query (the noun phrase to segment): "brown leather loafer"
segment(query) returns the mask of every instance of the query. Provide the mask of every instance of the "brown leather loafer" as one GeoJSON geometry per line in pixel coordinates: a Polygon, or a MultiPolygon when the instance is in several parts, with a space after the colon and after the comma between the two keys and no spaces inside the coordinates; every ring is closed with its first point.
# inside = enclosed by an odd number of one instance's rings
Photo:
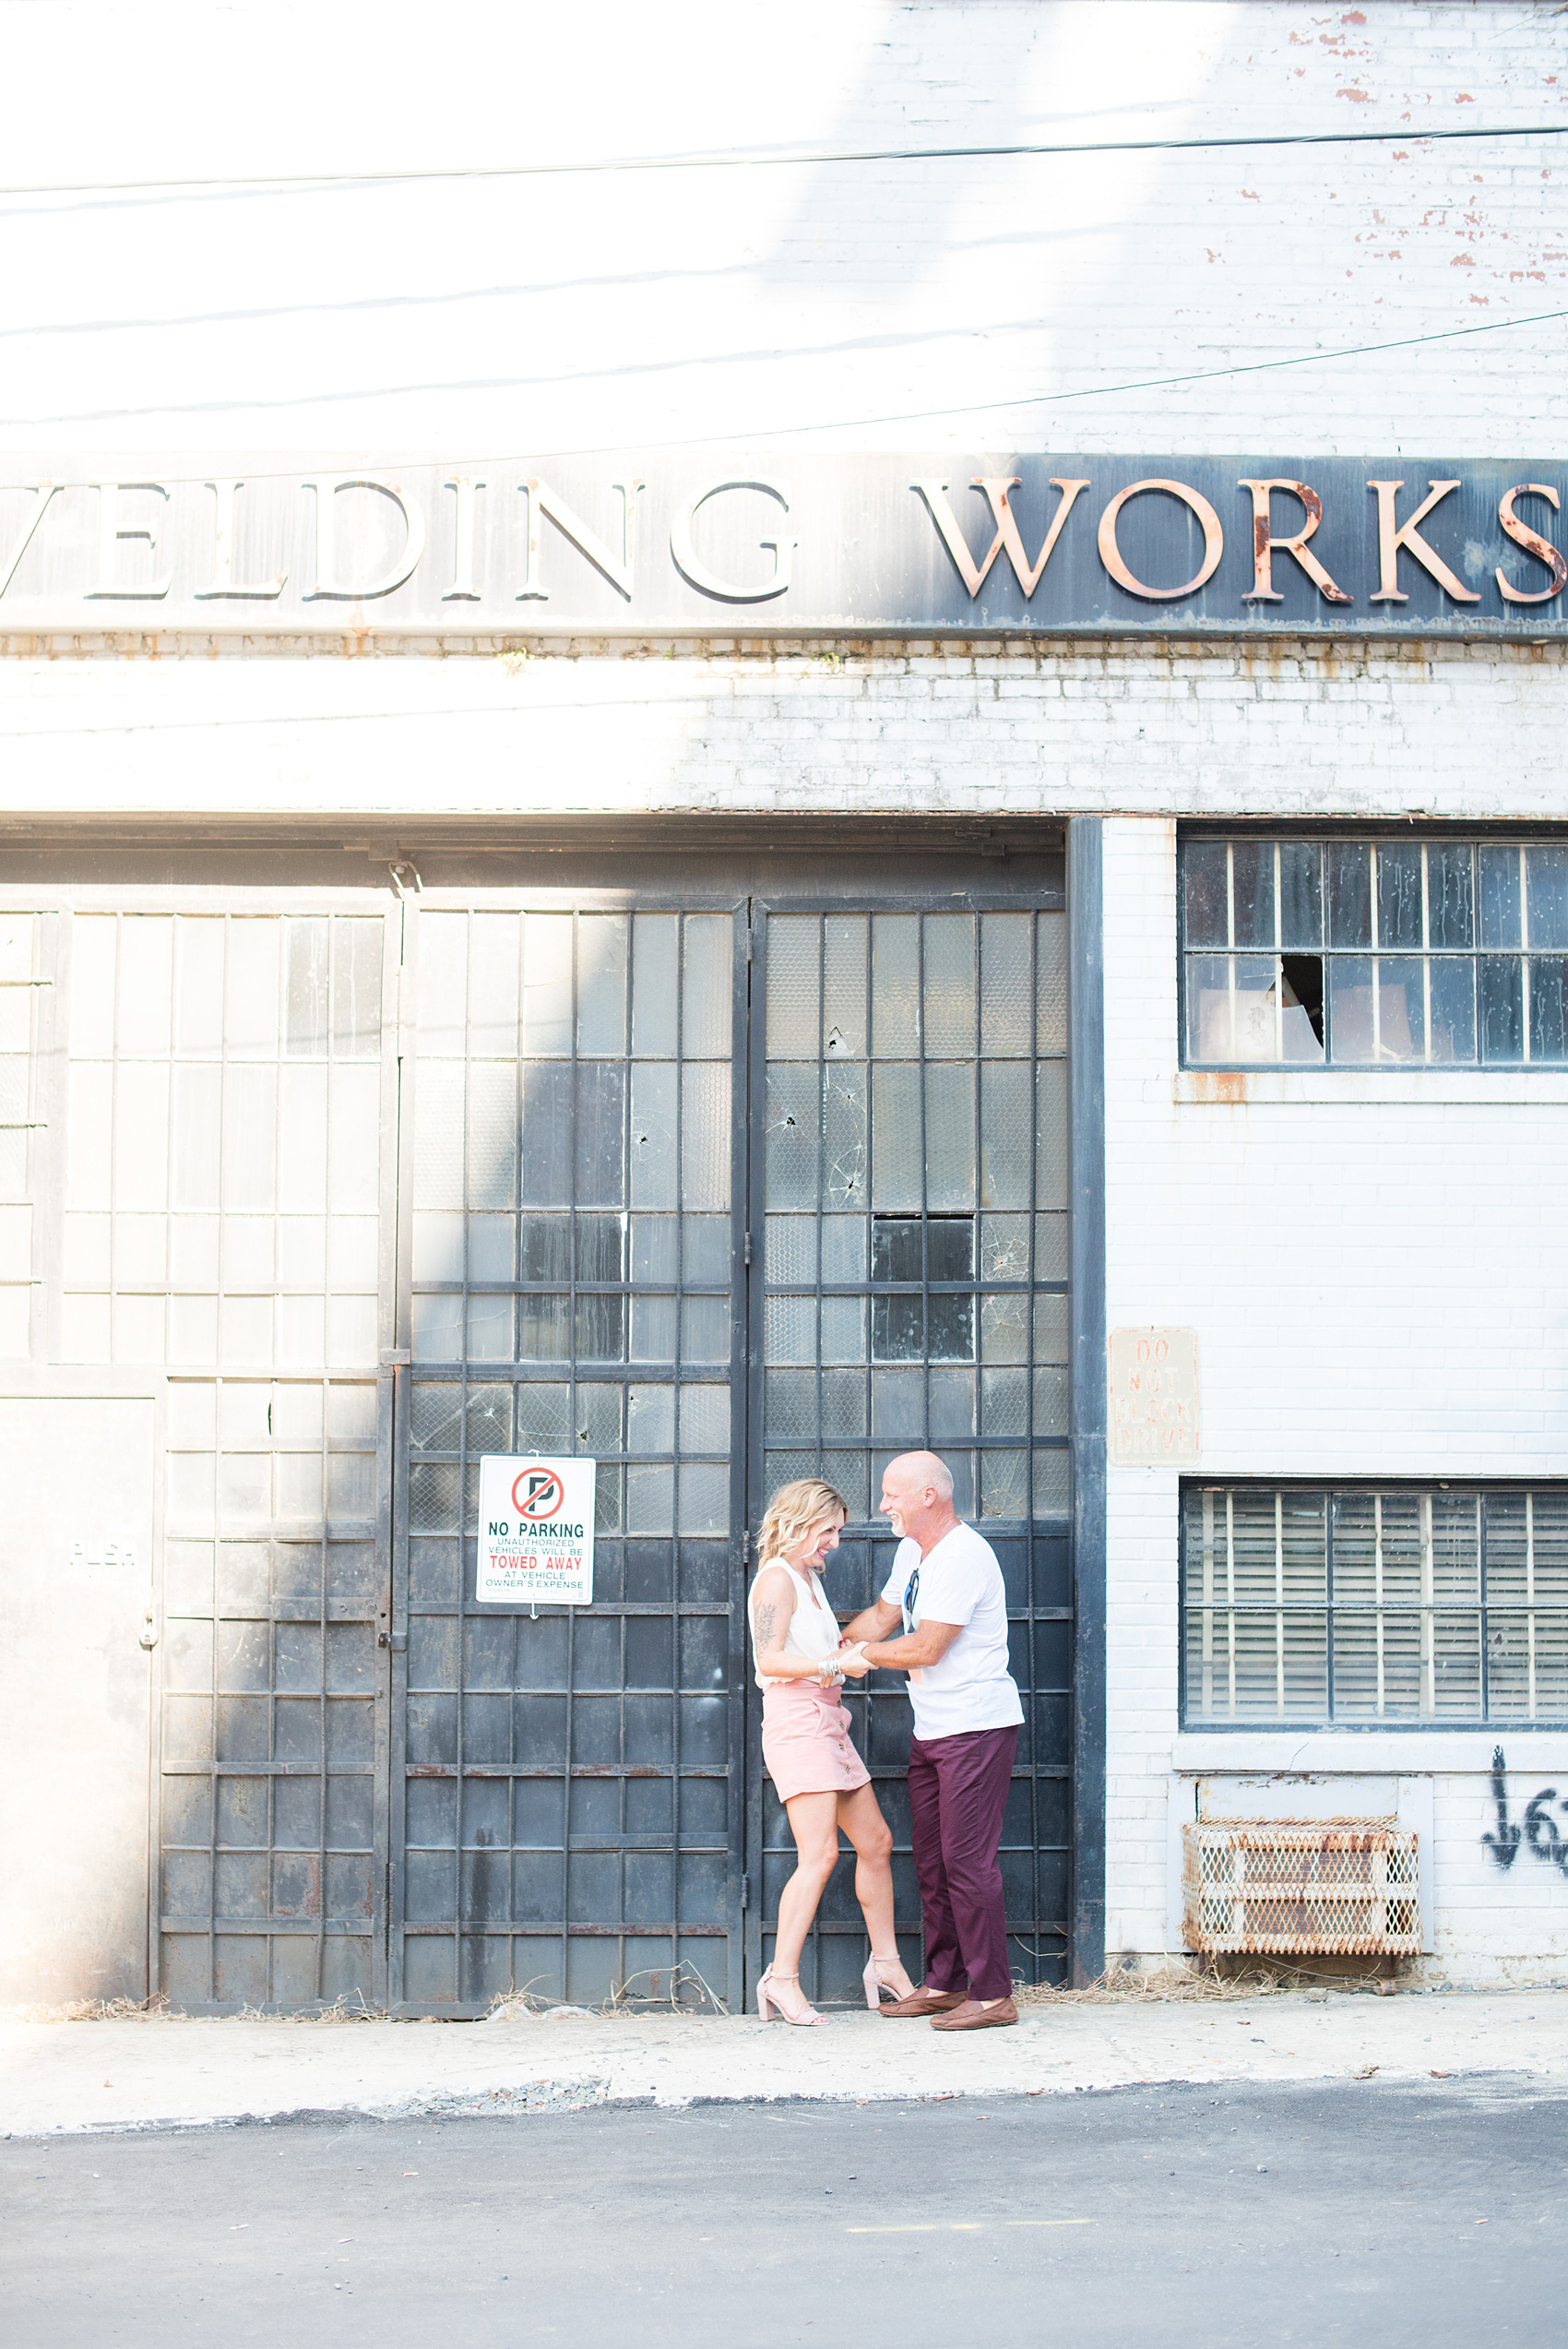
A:
{"type": "Polygon", "coordinates": [[[953,1992],[943,1992],[929,1988],[921,1985],[909,1997],[897,2001],[882,2003],[878,2009],[882,2016],[894,2019],[921,2017],[930,2018],[960,2008],[966,2004],[965,1995],[953,1992]]]}
{"type": "Polygon", "coordinates": [[[937,2031],[951,2032],[1004,2026],[1018,2023],[1019,2018],[1014,2000],[1009,1997],[988,2006],[971,1998],[966,2000],[947,2013],[933,2018],[932,2027],[937,2031]]]}

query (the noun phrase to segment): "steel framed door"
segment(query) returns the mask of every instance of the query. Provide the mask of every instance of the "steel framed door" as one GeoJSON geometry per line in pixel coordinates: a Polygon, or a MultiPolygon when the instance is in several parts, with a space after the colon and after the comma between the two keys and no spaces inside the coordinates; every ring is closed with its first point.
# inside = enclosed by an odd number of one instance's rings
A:
{"type": "MultiPolygon", "coordinates": [[[[474,2013],[513,1990],[595,2003],[622,1995],[740,2006],[767,1954],[789,1830],[763,1779],[742,1612],[751,1536],[778,1482],[819,1468],[847,1492],[852,1518],[830,1589],[841,1608],[861,1604],[885,1577],[890,1540],[871,1516],[885,1458],[928,1440],[954,1464],[960,1505],[993,1540],[1006,1572],[1015,1665],[1029,1710],[1004,1839],[1015,1961],[1033,1979],[1061,1976],[1070,1913],[1072,1599],[1068,1464],[1066,966],[1060,858],[1034,858],[968,892],[932,861],[888,867],[879,891],[836,900],[820,860],[802,864],[802,892],[760,894],[733,865],[695,866],[682,890],[426,891],[406,924],[391,1642],[389,1997],[407,2012],[474,2013]],[[595,1605],[510,1614],[472,1602],[478,1457],[514,1446],[584,1451],[600,1461],[595,1605]]],[[[901,1682],[889,1678],[850,1699],[897,1838],[900,1926],[917,1963],[919,1924],[903,1780],[909,1721],[901,1682]]],[[[806,1986],[831,1999],[857,1989],[861,1926],[844,1868],[812,1941],[806,1986]]]]}
{"type": "Polygon", "coordinates": [[[416,916],[405,1065],[406,1365],[400,1366],[394,1540],[391,1998],[408,2011],[473,2012],[511,1991],[596,2003],[624,1995],[734,2005],[742,1995],[741,1529],[743,1520],[742,1307],[745,1118],[733,1115],[744,1038],[747,928],[732,906],[694,891],[671,903],[624,893],[426,894],[416,916]],[[475,1608],[473,1541],[479,1456],[517,1448],[584,1452],[599,1461],[595,1599],[591,1610],[475,1608]]]}
{"type": "Polygon", "coordinates": [[[384,1994],[385,1710],[376,1641],[390,1448],[381,1412],[378,1355],[390,1330],[388,1267],[396,1070],[387,1006],[396,976],[395,924],[367,891],[246,878],[72,886],[61,892],[55,981],[61,997],[60,1056],[48,1107],[54,1230],[45,1343],[55,1359],[147,1364],[163,1382],[162,1586],[155,1620],[153,1988],[185,2011],[378,2002],[384,1994]]]}
{"type": "MultiPolygon", "coordinates": [[[[849,1519],[826,1583],[839,1612],[866,1605],[885,1581],[895,1544],[875,1512],[883,1463],[897,1451],[929,1445],[953,1467],[956,1505],[993,1543],[1006,1580],[1012,1665],[1027,1707],[1001,1853],[1015,1971],[1030,1981],[1065,1978],[1071,1907],[1073,1616],[1069,1459],[1069,1124],[1066,920],[1061,890],[1035,881],[1033,900],[1005,891],[781,900],[756,909],[751,1059],[753,1107],[765,1130],[752,1167],[748,1508],[754,1528],[770,1493],[791,1477],[820,1473],[845,1494],[849,1519]]],[[[911,1718],[902,1678],[882,1674],[847,1692],[857,1737],[895,1832],[897,1916],[908,1964],[918,1972],[920,1927],[905,1778],[911,1718]]],[[[769,1959],[779,1890],[794,1866],[788,1821],[759,1766],[760,1699],[750,1687],[748,1874],[761,1893],[749,1920],[748,1978],[769,1959]]],[[[865,1938],[849,1867],[832,1880],[802,1963],[802,1988],[822,2000],[858,1998],[865,1938]]]]}

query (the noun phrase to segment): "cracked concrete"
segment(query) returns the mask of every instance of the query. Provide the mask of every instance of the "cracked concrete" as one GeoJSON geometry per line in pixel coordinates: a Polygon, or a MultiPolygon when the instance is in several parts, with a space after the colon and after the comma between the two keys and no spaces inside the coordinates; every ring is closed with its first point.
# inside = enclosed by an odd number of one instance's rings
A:
{"type": "Polygon", "coordinates": [[[0,2134],[18,2136],[260,2121],[304,2112],[396,2117],[648,2103],[831,2101],[1059,2094],[1155,2082],[1390,2081],[1509,2074],[1558,2082],[1568,2077],[1568,1990],[1325,1997],[1289,1992],[1216,2004],[1145,1999],[1026,2009],[1017,2028],[952,2039],[920,2021],[892,2023],[861,2012],[831,2014],[826,2030],[802,2032],[745,2018],[658,2013],[513,2012],[482,2023],[151,2017],[70,2022],[0,2021],[0,2134]]]}

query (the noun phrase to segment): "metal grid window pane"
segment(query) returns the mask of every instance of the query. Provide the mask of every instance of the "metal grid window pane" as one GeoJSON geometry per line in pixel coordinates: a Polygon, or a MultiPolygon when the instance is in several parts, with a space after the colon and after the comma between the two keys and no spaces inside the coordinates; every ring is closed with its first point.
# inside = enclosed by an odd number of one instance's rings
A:
{"type": "Polygon", "coordinates": [[[1559,1723],[1568,1719],[1568,1492],[1558,1490],[1192,1487],[1182,1496],[1183,1720],[1190,1725],[1271,1722],[1297,1725],[1559,1723]]]}
{"type": "Polygon", "coordinates": [[[1560,842],[1404,838],[1324,841],[1194,835],[1181,841],[1184,1065],[1278,1067],[1550,1066],[1568,1063],[1568,848],[1560,842]]]}
{"type": "Polygon", "coordinates": [[[731,913],[424,908],[420,916],[412,1213],[412,1353],[404,1581],[409,1640],[398,1760],[404,1828],[393,1982],[411,2007],[479,2007],[512,1989],[594,2002],[623,1992],[696,2002],[731,1990],[729,1738],[732,1286],[737,1268],[730,1207],[736,926],[731,913]],[[472,1599],[479,1460],[513,1449],[581,1453],[598,1461],[594,1609],[481,1610],[472,1599]]]}
{"type": "Polygon", "coordinates": [[[50,1024],[52,984],[42,966],[44,924],[37,914],[16,911],[0,913],[0,1357],[26,1357],[30,1350],[36,1172],[46,1128],[41,1087],[42,1044],[50,1024]]]}
{"type": "MultiPolygon", "coordinates": [[[[951,1465],[959,1512],[980,1520],[1004,1566],[1016,1672],[1028,1711],[1002,1847],[1016,1956],[1039,1979],[1061,1975],[1067,1885],[1071,1614],[1064,1522],[1071,1511],[1065,1367],[1068,1175],[1065,917],[1061,912],[774,912],[766,923],[760,1442],[752,1516],[786,1480],[820,1474],[844,1493],[850,1521],[827,1574],[828,1594],[840,1612],[864,1605],[883,1587],[896,1545],[873,1524],[885,1462],[897,1452],[930,1445],[951,1465]]],[[[917,1963],[919,1919],[903,1775],[911,1720],[902,1679],[879,1676],[845,1695],[895,1834],[898,1918],[917,1963]]],[[[861,1923],[849,1883],[836,1878],[804,1957],[817,1997],[851,1996],[861,1923]]],[[[767,1957],[778,1891],[794,1863],[787,1821],[768,1785],[762,1797],[762,1958],[767,1957]]]]}

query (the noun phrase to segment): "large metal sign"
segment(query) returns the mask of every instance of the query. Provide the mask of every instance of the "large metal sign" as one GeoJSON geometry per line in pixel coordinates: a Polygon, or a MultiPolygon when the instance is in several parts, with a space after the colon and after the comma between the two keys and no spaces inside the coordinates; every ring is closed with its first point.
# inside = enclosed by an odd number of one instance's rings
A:
{"type": "Polygon", "coordinates": [[[772,455],[751,459],[630,455],[562,459],[471,459],[454,463],[291,459],[10,460],[0,484],[0,639],[131,632],[510,639],[566,634],[732,636],[1004,634],[1562,636],[1565,631],[1562,507],[1568,471],[1562,462],[1417,458],[772,455]]]}

